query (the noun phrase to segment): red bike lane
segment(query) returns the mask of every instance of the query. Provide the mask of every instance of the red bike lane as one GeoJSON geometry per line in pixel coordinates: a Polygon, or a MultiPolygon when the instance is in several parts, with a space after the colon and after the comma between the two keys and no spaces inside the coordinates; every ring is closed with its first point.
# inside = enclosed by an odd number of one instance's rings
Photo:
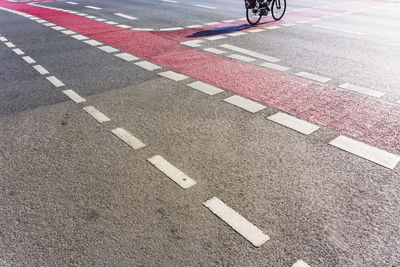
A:
{"type": "MultiPolygon", "coordinates": [[[[265,104],[311,122],[326,126],[336,131],[396,153],[400,155],[400,105],[360,95],[291,75],[255,66],[188,47],[178,44],[183,41],[192,40],[191,36],[198,36],[199,32],[207,33],[207,30],[239,24],[235,23],[211,26],[202,28],[165,32],[156,32],[134,31],[120,28],[68,13],[32,6],[25,3],[14,3],[1,0],[0,6],[30,14],[54,23],[164,67],[219,87],[265,104]]],[[[322,8],[291,13],[287,14],[282,21],[268,24],[273,25],[329,15],[367,7],[376,1],[364,1],[346,5],[341,4],[336,7],[322,8]]]]}

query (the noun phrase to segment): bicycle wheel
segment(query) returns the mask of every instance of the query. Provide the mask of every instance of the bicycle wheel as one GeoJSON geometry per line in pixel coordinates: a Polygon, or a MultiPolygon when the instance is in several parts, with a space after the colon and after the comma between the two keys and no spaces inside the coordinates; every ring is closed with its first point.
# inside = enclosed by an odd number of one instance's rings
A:
{"type": "Polygon", "coordinates": [[[261,20],[262,14],[261,10],[257,7],[255,8],[246,8],[246,14],[247,20],[251,25],[255,25],[256,24],[261,20]]]}
{"type": "Polygon", "coordinates": [[[286,10],[286,0],[273,0],[271,7],[271,11],[272,17],[276,20],[280,20],[283,16],[286,10]]]}

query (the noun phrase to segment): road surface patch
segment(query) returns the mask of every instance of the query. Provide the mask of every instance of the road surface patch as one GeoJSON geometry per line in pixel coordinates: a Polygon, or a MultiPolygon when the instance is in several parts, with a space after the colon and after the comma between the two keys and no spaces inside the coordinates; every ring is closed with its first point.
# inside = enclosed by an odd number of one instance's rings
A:
{"type": "Polygon", "coordinates": [[[256,60],[256,59],[241,55],[237,54],[230,54],[232,55],[228,55],[227,57],[241,61],[249,63],[250,62],[252,62],[256,60]]]}
{"type": "Polygon", "coordinates": [[[21,55],[25,54],[21,49],[17,48],[12,50],[18,55],[21,55]]]}
{"type": "Polygon", "coordinates": [[[215,54],[219,55],[220,54],[226,53],[227,52],[219,49],[213,48],[206,48],[202,50],[204,51],[215,54]]]}
{"type": "Polygon", "coordinates": [[[83,42],[92,46],[97,46],[102,45],[104,44],[95,40],[85,40],[87,41],[83,41],[83,42]]]}
{"type": "Polygon", "coordinates": [[[86,100],[80,96],[75,92],[72,90],[64,90],[63,93],[68,96],[71,100],[78,104],[81,103],[86,102],[86,100]]]}
{"type": "Polygon", "coordinates": [[[376,163],[387,168],[392,169],[398,164],[400,160],[400,156],[396,155],[380,149],[364,143],[359,141],[354,140],[345,136],[339,136],[330,142],[329,144],[336,147],[353,154],[368,160],[376,163]]]}
{"type": "Polygon", "coordinates": [[[29,56],[25,56],[21,58],[29,64],[32,64],[37,62],[34,60],[29,56]]]}
{"type": "Polygon", "coordinates": [[[158,73],[159,75],[164,77],[175,81],[179,81],[189,78],[188,76],[178,73],[171,71],[168,71],[164,72],[158,73]]]}
{"type": "Polygon", "coordinates": [[[142,61],[134,63],[136,65],[140,67],[149,71],[152,71],[157,69],[161,69],[161,67],[157,65],[147,61],[142,61]]]}
{"type": "Polygon", "coordinates": [[[115,56],[124,60],[128,62],[138,60],[139,58],[132,55],[128,53],[120,53],[118,54],[114,54],[115,56]]]}
{"type": "Polygon", "coordinates": [[[221,89],[206,83],[199,81],[195,81],[197,82],[194,82],[186,85],[194,89],[209,95],[214,95],[224,91],[224,90],[221,89]]]}
{"type": "Polygon", "coordinates": [[[276,70],[284,72],[290,69],[291,68],[283,66],[268,62],[267,62],[260,64],[260,66],[276,70]]]}
{"type": "Polygon", "coordinates": [[[297,262],[292,265],[292,267],[312,267],[306,263],[302,260],[298,260],[297,262]]]}
{"type": "Polygon", "coordinates": [[[278,113],[272,115],[267,118],[267,119],[284,126],[299,132],[305,135],[308,135],[314,132],[319,129],[319,126],[313,124],[282,112],[278,112],[278,113]]]}
{"type": "Polygon", "coordinates": [[[220,47],[237,52],[250,56],[256,58],[264,60],[275,63],[280,61],[282,60],[273,57],[261,54],[257,52],[252,51],[235,46],[228,44],[219,45],[220,47]]]}
{"type": "Polygon", "coordinates": [[[32,67],[40,74],[43,75],[49,74],[49,72],[44,68],[40,65],[36,65],[32,67]]]}
{"type": "Polygon", "coordinates": [[[113,47],[109,46],[99,46],[101,47],[96,47],[99,49],[105,52],[109,53],[118,52],[119,50],[113,47]]]}
{"type": "Polygon", "coordinates": [[[202,204],[209,209],[213,213],[246,239],[256,247],[260,247],[262,245],[270,239],[270,237],[262,232],[262,231],[234,210],[217,198],[214,197],[202,204]]]}
{"type": "Polygon", "coordinates": [[[187,175],[174,166],[159,155],[157,155],[153,157],[148,159],[148,160],[151,164],[162,172],[172,180],[184,189],[190,188],[192,186],[196,184],[196,182],[187,175]]]}
{"type": "Polygon", "coordinates": [[[112,133],[123,141],[132,148],[136,150],[147,146],[135,137],[130,133],[124,129],[122,128],[117,128],[111,131],[112,133]]]}
{"type": "Polygon", "coordinates": [[[296,73],[295,75],[311,80],[316,81],[321,83],[325,83],[331,80],[330,78],[325,77],[318,75],[306,72],[298,72],[300,73],[296,73]]]}
{"type": "Polygon", "coordinates": [[[345,89],[373,97],[380,98],[385,95],[385,94],[386,93],[382,92],[368,88],[355,85],[349,83],[345,83],[341,85],[338,87],[345,89]]]}
{"type": "Polygon", "coordinates": [[[226,102],[232,104],[236,106],[252,113],[255,113],[266,108],[265,106],[259,103],[237,95],[234,95],[223,100],[226,102]]]}
{"type": "Polygon", "coordinates": [[[63,83],[58,79],[54,76],[49,76],[51,77],[46,77],[46,79],[56,87],[60,87],[65,86],[64,83],[63,83]]]}
{"type": "Polygon", "coordinates": [[[93,106],[90,106],[82,108],[95,119],[101,124],[107,122],[111,120],[109,118],[94,107],[93,106]]]}

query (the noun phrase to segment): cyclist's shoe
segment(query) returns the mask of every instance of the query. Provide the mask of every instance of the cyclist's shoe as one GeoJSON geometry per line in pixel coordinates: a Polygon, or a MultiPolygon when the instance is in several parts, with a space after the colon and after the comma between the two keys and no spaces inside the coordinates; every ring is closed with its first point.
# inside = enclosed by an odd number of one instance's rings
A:
{"type": "Polygon", "coordinates": [[[270,11],[270,8],[269,8],[267,3],[261,3],[260,5],[260,9],[264,9],[268,11],[270,11]]]}

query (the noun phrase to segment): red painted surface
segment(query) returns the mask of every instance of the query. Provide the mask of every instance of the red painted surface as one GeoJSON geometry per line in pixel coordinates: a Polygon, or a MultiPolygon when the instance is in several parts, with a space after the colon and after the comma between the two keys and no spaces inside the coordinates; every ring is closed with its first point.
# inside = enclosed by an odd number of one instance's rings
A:
{"type": "MultiPolygon", "coordinates": [[[[82,17],[67,13],[27,5],[23,3],[11,3],[0,0],[0,5],[9,8],[25,12],[44,19],[82,34],[162,66],[258,101],[314,123],[324,125],[341,133],[348,135],[394,152],[400,154],[400,105],[394,104],[360,95],[290,75],[236,61],[180,45],[180,41],[189,40],[188,36],[204,30],[222,26],[218,25],[195,29],[188,29],[170,32],[142,32],[123,29],[82,17]]],[[[335,8],[310,10],[287,14],[284,21],[277,23],[285,23],[342,12],[364,8],[371,4],[370,1],[356,4],[342,5],[335,8]]]]}

